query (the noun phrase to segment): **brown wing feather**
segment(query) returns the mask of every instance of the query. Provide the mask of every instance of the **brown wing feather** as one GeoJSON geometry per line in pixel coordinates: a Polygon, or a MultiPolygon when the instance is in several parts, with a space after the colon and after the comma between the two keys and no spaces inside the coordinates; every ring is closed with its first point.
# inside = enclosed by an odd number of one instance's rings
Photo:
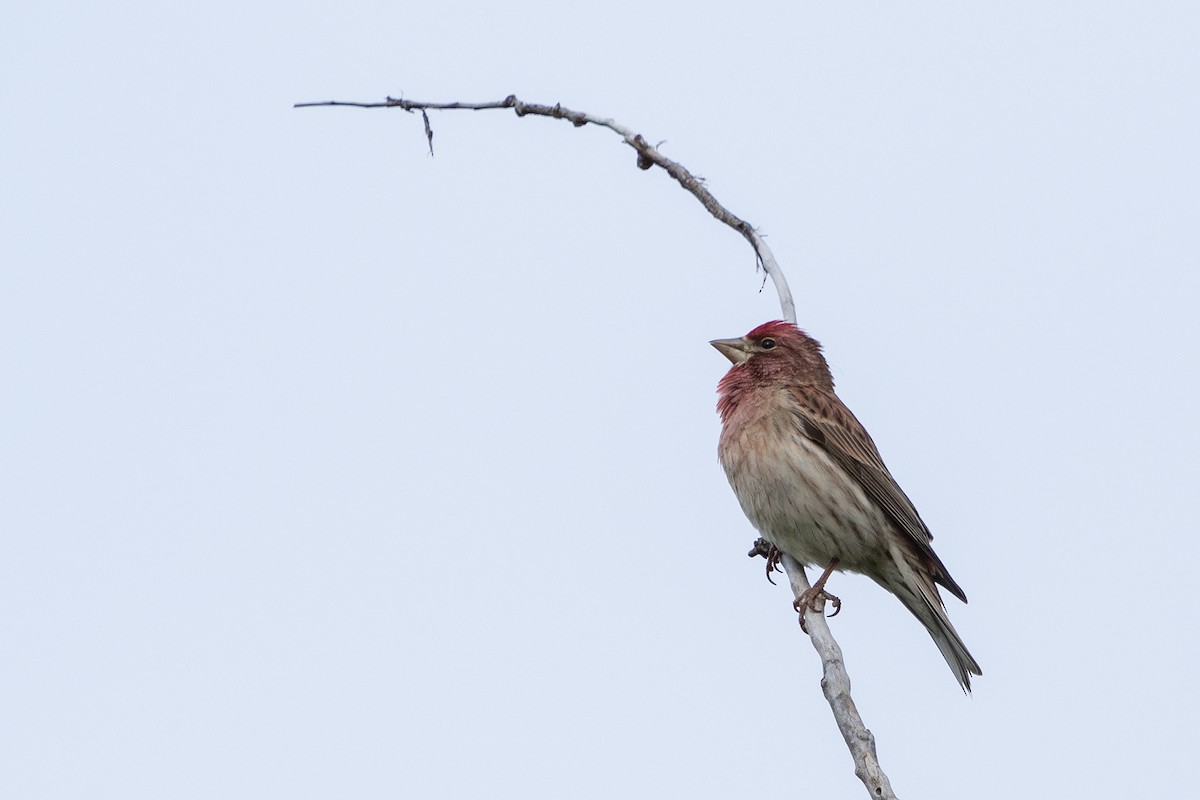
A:
{"type": "Polygon", "coordinates": [[[879,505],[900,530],[908,536],[928,562],[933,579],[964,602],[966,595],[952,578],[931,547],[932,534],[909,499],[890,474],[869,434],[849,409],[833,393],[808,391],[792,391],[792,397],[800,410],[796,411],[806,435],[825,449],[832,459],[856,481],[870,499],[879,505]]]}

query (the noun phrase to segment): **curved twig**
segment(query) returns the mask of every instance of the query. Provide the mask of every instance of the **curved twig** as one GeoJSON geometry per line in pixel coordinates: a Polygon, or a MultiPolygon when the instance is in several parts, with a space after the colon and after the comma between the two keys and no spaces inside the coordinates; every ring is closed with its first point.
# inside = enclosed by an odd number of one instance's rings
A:
{"type": "MultiPolygon", "coordinates": [[[[745,237],[753,247],[758,263],[772,280],[779,296],[784,320],[796,322],[795,305],[785,278],[769,247],[753,226],[725,209],[707,189],[703,182],[680,164],[664,156],[641,135],[614,121],[560,106],[526,103],[511,95],[500,101],[477,103],[436,103],[407,100],[388,97],[384,102],[364,103],[335,101],[298,103],[293,107],[336,106],[367,108],[399,108],[410,113],[419,111],[423,117],[425,134],[432,154],[432,134],[427,111],[512,109],[518,116],[534,115],[567,120],[579,128],[590,123],[611,130],[638,153],[637,166],[644,170],[658,165],[702,203],[710,214],[745,237]]],[[[805,620],[810,639],[823,663],[822,689],[855,763],[855,772],[875,800],[896,800],[888,780],[879,765],[873,736],[863,723],[850,694],[850,683],[840,648],[834,639],[822,611],[805,608],[805,620]]],[[[810,586],[802,565],[786,554],[782,560],[794,594],[798,599],[810,586]]]]}
{"type": "MultiPolygon", "coordinates": [[[[749,241],[754,250],[758,264],[772,280],[779,296],[784,318],[794,322],[796,318],[794,302],[785,278],[767,243],[753,226],[725,209],[705,187],[703,181],[680,164],[666,157],[641,135],[614,121],[564,107],[559,104],[553,106],[523,102],[513,94],[500,101],[476,103],[431,103],[388,97],[384,102],[368,103],[334,101],[298,103],[293,107],[337,106],[363,108],[399,108],[408,112],[436,110],[475,110],[511,109],[519,116],[533,115],[568,120],[577,127],[590,124],[609,129],[618,135],[638,153],[637,166],[644,170],[654,166],[660,166],[685,189],[699,200],[715,218],[734,229],[749,241]]],[[[432,154],[432,132],[425,117],[425,130],[432,154]]]]}

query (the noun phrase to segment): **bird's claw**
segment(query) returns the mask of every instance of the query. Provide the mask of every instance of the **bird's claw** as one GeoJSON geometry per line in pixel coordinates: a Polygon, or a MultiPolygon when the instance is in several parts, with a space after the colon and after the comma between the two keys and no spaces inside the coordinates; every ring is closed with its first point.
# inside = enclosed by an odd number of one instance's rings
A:
{"type": "Polygon", "coordinates": [[[827,592],[822,588],[813,587],[803,592],[793,603],[793,608],[799,615],[799,623],[803,632],[808,633],[805,617],[806,610],[810,609],[818,613],[822,612],[826,601],[832,604],[833,612],[827,616],[831,618],[839,614],[842,606],[840,598],[827,592]]]}
{"type": "Polygon", "coordinates": [[[783,552],[772,543],[761,537],[755,542],[747,555],[752,558],[760,556],[766,558],[766,576],[771,585],[776,585],[772,577],[772,572],[782,572],[778,566],[782,560],[783,552]]]}

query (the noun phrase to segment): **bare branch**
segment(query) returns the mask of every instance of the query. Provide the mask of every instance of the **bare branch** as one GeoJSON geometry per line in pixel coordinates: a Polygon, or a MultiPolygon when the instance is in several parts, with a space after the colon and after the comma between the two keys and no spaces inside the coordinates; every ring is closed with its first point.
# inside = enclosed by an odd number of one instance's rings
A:
{"type": "MultiPolygon", "coordinates": [[[[739,233],[749,241],[754,250],[757,262],[771,279],[778,293],[784,319],[796,321],[795,305],[784,275],[765,240],[751,224],[731,213],[719,203],[698,178],[680,164],[666,157],[641,135],[614,121],[564,107],[559,104],[551,106],[520,101],[514,94],[500,101],[477,103],[431,103],[388,97],[384,102],[366,103],[334,101],[298,103],[293,107],[337,106],[363,108],[399,108],[407,112],[419,111],[425,115],[427,111],[512,109],[518,116],[534,115],[567,120],[577,127],[591,124],[611,130],[637,152],[637,166],[644,170],[656,165],[662,168],[686,190],[698,199],[713,216],[739,233]]],[[[432,155],[432,132],[426,115],[426,133],[432,155]]]]}
{"type": "MultiPolygon", "coordinates": [[[[725,209],[705,187],[703,182],[680,164],[666,157],[641,135],[614,121],[563,107],[526,103],[511,95],[501,101],[478,103],[429,103],[388,97],[384,103],[362,103],[337,101],[298,103],[293,107],[338,106],[365,108],[399,108],[409,113],[420,111],[424,119],[425,134],[432,154],[432,133],[427,111],[512,109],[519,116],[535,115],[568,120],[577,127],[591,124],[611,130],[637,152],[637,166],[644,170],[656,166],[661,167],[685,189],[697,198],[710,214],[745,237],[753,247],[758,262],[773,282],[779,296],[784,320],[796,322],[795,306],[785,278],[770,249],[754,227],[725,209]]],[[[832,636],[823,612],[807,608],[803,611],[809,636],[823,663],[822,689],[855,764],[855,772],[875,800],[895,800],[889,781],[879,765],[873,736],[863,723],[850,694],[850,683],[840,648],[832,636]]],[[[782,560],[796,599],[810,587],[803,566],[786,554],[782,560]]]]}
{"type": "MultiPolygon", "coordinates": [[[[825,616],[822,602],[818,611],[806,606],[802,611],[810,640],[820,656],[823,664],[822,690],[832,710],[839,729],[854,760],[856,776],[863,782],[871,797],[877,800],[896,800],[888,779],[879,764],[873,735],[863,722],[850,693],[850,682],[840,647],[832,635],[825,616]]],[[[803,567],[792,556],[784,554],[782,563],[788,575],[791,587],[797,599],[811,587],[803,567]]]]}

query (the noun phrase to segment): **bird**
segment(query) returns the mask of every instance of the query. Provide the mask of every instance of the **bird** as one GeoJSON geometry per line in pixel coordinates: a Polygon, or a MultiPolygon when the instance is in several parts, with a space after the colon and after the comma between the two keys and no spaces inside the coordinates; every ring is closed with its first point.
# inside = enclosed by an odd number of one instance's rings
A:
{"type": "Polygon", "coordinates": [[[983,673],[948,618],[938,585],[965,603],[968,599],[931,546],[933,536],[913,505],[886,467],[871,436],[835,392],[833,377],[819,342],[791,322],[775,320],[760,325],[742,337],[709,342],[733,363],[718,385],[718,411],[722,424],[718,448],[719,460],[745,515],[771,547],[776,560],[786,553],[803,565],[825,568],[821,578],[795,602],[803,625],[805,609],[828,597],[839,610],[841,602],[823,591],[832,571],[864,574],[895,596],[925,626],[965,693],[971,690],[971,676],[983,673]]]}

